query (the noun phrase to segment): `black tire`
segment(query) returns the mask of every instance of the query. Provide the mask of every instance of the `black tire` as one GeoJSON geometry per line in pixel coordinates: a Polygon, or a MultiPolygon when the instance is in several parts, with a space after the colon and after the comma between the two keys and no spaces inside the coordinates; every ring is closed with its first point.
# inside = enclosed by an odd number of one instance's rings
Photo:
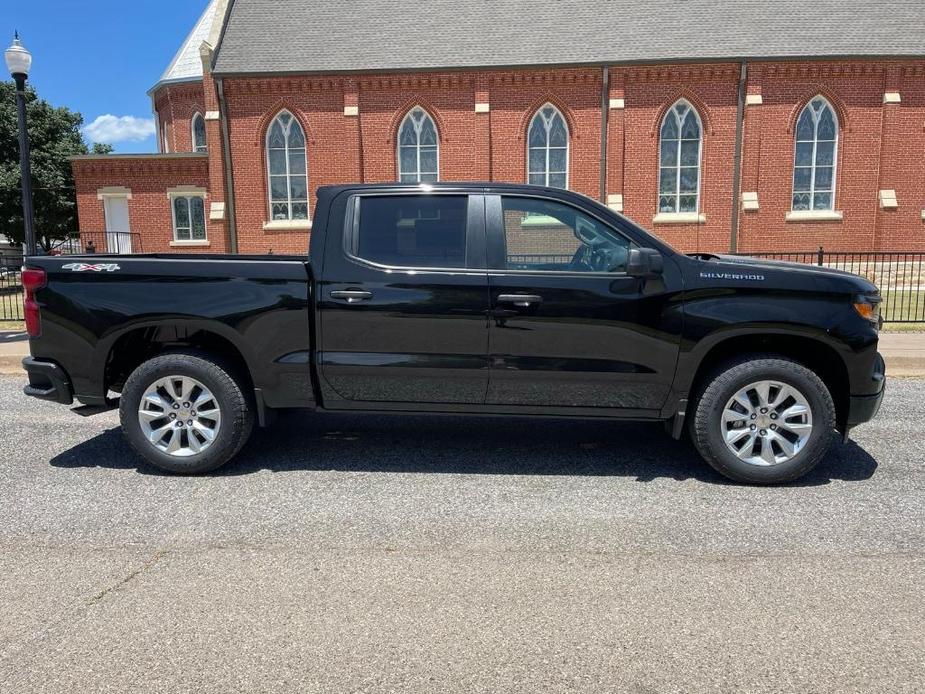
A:
{"type": "Polygon", "coordinates": [[[778,484],[794,480],[806,474],[818,464],[826,454],[834,439],[835,409],[831,395],[822,380],[814,373],[796,361],[778,355],[750,355],[723,364],[708,378],[694,404],[694,411],[690,426],[690,434],[699,453],[719,473],[735,481],[756,484],[778,484]],[[743,461],[730,450],[724,440],[722,420],[723,411],[730,399],[740,390],[751,384],[763,380],[774,380],[795,388],[805,397],[812,415],[812,430],[804,446],[791,459],[773,465],[761,466],[743,461]]]}
{"type": "Polygon", "coordinates": [[[138,366],[126,380],[121,397],[119,410],[122,429],[130,444],[141,457],[161,470],[177,474],[197,474],[215,470],[233,458],[247,441],[253,429],[254,419],[247,388],[242,386],[243,381],[232,368],[210,355],[191,351],[165,354],[151,359],[138,366]],[[146,390],[159,379],[175,375],[193,378],[210,390],[221,413],[221,422],[211,444],[201,452],[184,457],[176,457],[163,452],[148,440],[140,424],[139,407],[146,390]]]}

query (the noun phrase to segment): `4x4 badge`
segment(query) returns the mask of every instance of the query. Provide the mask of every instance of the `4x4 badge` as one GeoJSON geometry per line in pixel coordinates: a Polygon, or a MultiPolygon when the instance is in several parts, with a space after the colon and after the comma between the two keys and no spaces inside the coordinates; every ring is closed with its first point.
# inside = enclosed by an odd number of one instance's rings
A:
{"type": "Polygon", "coordinates": [[[66,270],[70,270],[74,272],[83,272],[87,271],[98,272],[112,272],[120,270],[120,265],[113,263],[90,264],[86,263],[69,263],[62,266],[62,269],[66,270]]]}

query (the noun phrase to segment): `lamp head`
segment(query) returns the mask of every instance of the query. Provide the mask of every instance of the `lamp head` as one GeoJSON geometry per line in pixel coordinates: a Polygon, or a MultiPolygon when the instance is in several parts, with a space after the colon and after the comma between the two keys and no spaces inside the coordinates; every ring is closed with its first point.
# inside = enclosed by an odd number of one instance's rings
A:
{"type": "Polygon", "coordinates": [[[30,53],[22,44],[17,31],[14,35],[14,40],[11,46],[5,52],[5,57],[6,65],[11,75],[15,77],[21,76],[24,78],[28,77],[32,62],[32,57],[30,53]]]}

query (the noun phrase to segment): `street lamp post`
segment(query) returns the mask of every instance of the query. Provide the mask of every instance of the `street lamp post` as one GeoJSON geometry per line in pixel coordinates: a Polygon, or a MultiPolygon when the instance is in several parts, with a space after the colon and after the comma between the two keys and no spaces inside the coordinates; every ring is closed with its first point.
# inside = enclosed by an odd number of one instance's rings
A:
{"type": "Polygon", "coordinates": [[[22,187],[22,197],[26,251],[27,255],[36,255],[36,248],[31,181],[29,142],[27,131],[25,85],[32,62],[32,56],[22,44],[16,32],[12,45],[5,52],[6,64],[15,82],[18,113],[19,141],[22,187]]]}

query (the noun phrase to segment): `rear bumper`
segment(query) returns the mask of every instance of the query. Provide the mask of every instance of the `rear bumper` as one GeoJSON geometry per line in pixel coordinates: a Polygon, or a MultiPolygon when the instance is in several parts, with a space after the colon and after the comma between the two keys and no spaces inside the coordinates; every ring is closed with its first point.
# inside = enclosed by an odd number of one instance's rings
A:
{"type": "Polygon", "coordinates": [[[875,417],[880,408],[885,390],[885,364],[881,355],[877,353],[872,379],[880,385],[876,393],[865,395],[850,395],[849,402],[847,424],[849,428],[869,421],[875,417]]]}
{"type": "Polygon", "coordinates": [[[30,383],[22,389],[26,395],[63,404],[69,405],[73,403],[73,390],[68,375],[61,366],[52,361],[38,360],[33,357],[26,357],[23,361],[23,366],[27,373],[30,383]]]}

